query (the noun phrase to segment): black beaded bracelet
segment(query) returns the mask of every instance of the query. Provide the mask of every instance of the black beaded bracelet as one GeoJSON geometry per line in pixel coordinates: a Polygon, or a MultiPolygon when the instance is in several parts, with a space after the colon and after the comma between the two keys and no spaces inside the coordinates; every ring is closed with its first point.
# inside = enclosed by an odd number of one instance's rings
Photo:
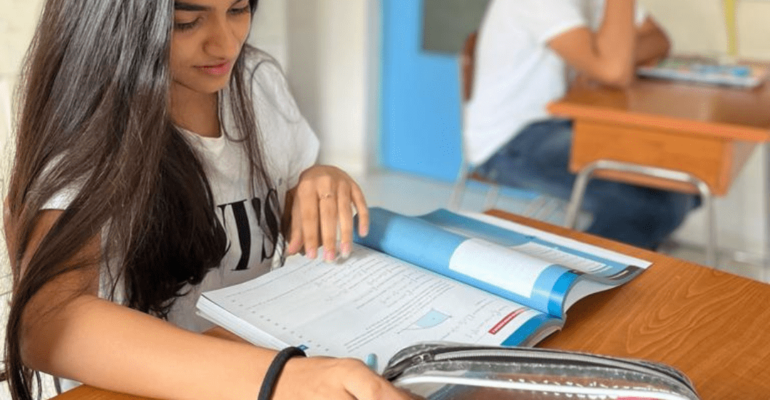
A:
{"type": "Polygon", "coordinates": [[[304,351],[297,347],[288,347],[277,353],[277,354],[271,363],[266,373],[258,396],[258,400],[270,400],[273,394],[273,392],[284,366],[291,358],[299,356],[306,357],[306,355],[304,351]]]}

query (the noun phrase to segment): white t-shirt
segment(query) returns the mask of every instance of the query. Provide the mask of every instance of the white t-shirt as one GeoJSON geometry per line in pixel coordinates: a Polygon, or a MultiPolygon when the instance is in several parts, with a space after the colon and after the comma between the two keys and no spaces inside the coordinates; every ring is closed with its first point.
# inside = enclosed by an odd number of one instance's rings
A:
{"type": "MultiPolygon", "coordinates": [[[[574,28],[585,26],[595,30],[600,27],[604,13],[604,0],[492,0],[488,7],[479,33],[475,62],[474,90],[467,106],[464,134],[465,158],[474,166],[484,162],[523,128],[533,122],[549,118],[545,105],[565,95],[568,83],[568,73],[567,66],[563,59],[546,44],[552,39],[574,28]]],[[[647,16],[643,9],[637,5],[636,23],[641,24],[647,16]]]]}
{"type": "MultiPolygon", "coordinates": [[[[217,214],[225,229],[228,241],[228,250],[219,267],[209,272],[199,286],[189,288],[189,294],[176,300],[168,319],[178,326],[195,331],[208,330],[212,325],[195,313],[195,304],[201,292],[243,282],[268,272],[279,257],[277,251],[261,231],[257,218],[264,219],[266,207],[271,207],[275,213],[283,209],[286,191],[297,185],[300,173],[315,163],[319,148],[319,142],[299,110],[288,88],[288,84],[278,66],[265,55],[259,54],[247,60],[246,76],[254,72],[251,80],[255,114],[261,135],[261,148],[273,189],[271,193],[261,193],[255,198],[250,192],[247,158],[243,145],[224,136],[216,138],[202,137],[190,132],[184,132],[188,141],[200,154],[217,208],[217,214]]],[[[49,209],[64,209],[74,198],[77,192],[76,188],[61,192],[52,198],[44,208],[49,209]]],[[[230,110],[226,107],[224,125],[229,135],[237,135],[230,110]]],[[[227,106],[226,93],[222,93],[222,99],[227,106]]],[[[102,282],[102,288],[106,289],[109,282],[102,282]]]]}

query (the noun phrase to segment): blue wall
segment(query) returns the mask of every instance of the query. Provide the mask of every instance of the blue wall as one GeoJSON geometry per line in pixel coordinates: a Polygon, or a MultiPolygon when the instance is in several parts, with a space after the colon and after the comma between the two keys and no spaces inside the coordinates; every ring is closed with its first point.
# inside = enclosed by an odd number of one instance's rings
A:
{"type": "Polygon", "coordinates": [[[460,111],[457,61],[455,56],[425,52],[421,51],[423,15],[423,0],[382,0],[383,31],[382,36],[382,55],[380,159],[384,168],[421,175],[454,182],[461,160],[460,111]]]}

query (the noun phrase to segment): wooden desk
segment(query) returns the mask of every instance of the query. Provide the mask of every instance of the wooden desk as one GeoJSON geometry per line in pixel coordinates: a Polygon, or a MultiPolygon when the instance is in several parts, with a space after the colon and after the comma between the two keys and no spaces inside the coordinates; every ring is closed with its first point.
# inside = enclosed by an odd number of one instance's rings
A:
{"type": "MultiPolygon", "coordinates": [[[[619,288],[583,299],[570,309],[564,330],[541,342],[541,347],[568,349],[620,356],[643,358],[668,363],[685,372],[693,381],[704,400],[749,399],[767,399],[770,395],[770,286],[730,274],[713,270],[659,254],[502,212],[492,211],[494,215],[652,261],[650,269],[631,282],[619,288]]],[[[129,400],[137,397],[116,394],[87,387],[81,387],[60,396],[55,400],[89,399],[94,400],[129,400]]]]}
{"type": "MultiPolygon", "coordinates": [[[[770,140],[770,83],[751,90],[703,86],[654,80],[639,79],[629,89],[619,90],[588,84],[575,85],[563,99],[549,105],[548,109],[553,115],[574,119],[574,132],[570,164],[570,171],[577,172],[593,161],[607,159],[676,170],[692,174],[705,182],[716,196],[726,195],[734,179],[750,155],[755,144],[770,140]]],[[[633,182],[686,192],[696,192],[690,185],[655,180],[651,178],[622,176],[617,173],[605,171],[596,174],[607,178],[633,182]]]]}

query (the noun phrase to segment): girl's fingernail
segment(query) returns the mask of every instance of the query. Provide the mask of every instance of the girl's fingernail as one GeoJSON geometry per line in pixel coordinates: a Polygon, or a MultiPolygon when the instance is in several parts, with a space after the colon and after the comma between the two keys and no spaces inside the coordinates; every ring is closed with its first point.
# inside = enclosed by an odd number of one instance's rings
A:
{"type": "Polygon", "coordinates": [[[350,242],[346,242],[341,244],[340,249],[341,247],[341,257],[345,258],[349,257],[352,251],[352,245],[350,242]]]}
{"type": "Polygon", "coordinates": [[[306,247],[306,257],[311,260],[312,260],[316,259],[317,255],[317,250],[312,248],[307,249],[306,247]]]}
{"type": "Polygon", "coordinates": [[[324,250],[324,260],[328,263],[330,263],[334,261],[335,259],[335,253],[332,251],[328,250],[324,250]]]}

